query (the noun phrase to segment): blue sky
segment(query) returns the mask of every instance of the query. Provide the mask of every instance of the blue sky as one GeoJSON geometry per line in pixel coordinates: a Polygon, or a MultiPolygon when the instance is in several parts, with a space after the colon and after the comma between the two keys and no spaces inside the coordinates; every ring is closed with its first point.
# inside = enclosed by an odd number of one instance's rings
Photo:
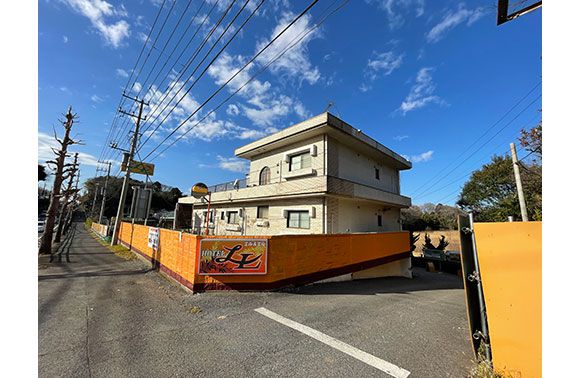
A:
{"type": "MultiPolygon", "coordinates": [[[[413,197],[413,203],[433,202],[452,203],[469,173],[489,160],[492,154],[506,152],[520,129],[532,127],[539,119],[541,86],[537,88],[474,146],[470,146],[541,80],[541,9],[499,27],[495,25],[494,1],[462,1],[384,0],[350,1],[216,112],[201,120],[210,110],[240,86],[303,31],[308,30],[328,8],[333,9],[341,1],[321,0],[280,39],[194,116],[168,142],[190,127],[191,132],[153,161],[157,166],[154,179],[186,191],[195,182],[217,183],[243,177],[247,164],[232,155],[235,148],[324,111],[330,101],[334,104],[330,111],[390,148],[414,161],[414,168],[402,174],[402,193],[413,197]],[[502,131],[463,164],[456,166],[503,127],[502,131]]],[[[90,0],[40,0],[39,5],[39,161],[46,160],[53,124],[62,132],[56,121],[70,104],[80,117],[73,133],[86,143],[73,149],[81,153],[82,179],[94,176],[97,159],[118,159],[108,148],[102,153],[120,96],[163,0],[117,1],[90,0]]],[[[195,67],[197,59],[179,80],[180,69],[231,1],[220,0],[204,25],[201,21],[215,1],[207,1],[173,55],[169,54],[203,1],[178,0],[153,50],[151,38],[141,61],[151,51],[144,67],[138,66],[130,93],[135,95],[151,87],[146,97],[151,104],[145,111],[153,121],[165,102],[157,106],[172,83],[174,93],[195,67]],[[199,24],[199,33],[176,65],[171,78],[161,81],[199,24]],[[163,46],[186,8],[186,13],[164,51],[163,46]],[[149,81],[145,80],[158,59],[149,81]],[[159,70],[167,60],[165,71],[159,70]]],[[[143,159],[163,138],[307,5],[309,1],[265,1],[241,32],[200,79],[155,134],[150,134],[158,122],[145,122],[143,140],[152,136],[139,152],[143,159]]],[[[199,60],[246,1],[237,1],[200,55],[199,60]]],[[[220,42],[227,41],[260,1],[251,0],[220,42]]],[[[122,146],[129,144],[123,117],[116,124],[115,140],[122,146]]],[[[167,0],[152,36],[157,33],[173,1],[167,0]]],[[[156,157],[162,146],[145,160],[156,157]]],[[[129,111],[130,101],[123,106],[129,111]]]]}

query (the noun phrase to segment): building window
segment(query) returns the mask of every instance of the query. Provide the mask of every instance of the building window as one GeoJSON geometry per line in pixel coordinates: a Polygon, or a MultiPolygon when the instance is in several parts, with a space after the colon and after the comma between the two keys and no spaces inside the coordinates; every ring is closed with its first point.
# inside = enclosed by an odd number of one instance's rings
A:
{"type": "Polygon", "coordinates": [[[293,228],[310,229],[310,216],[308,211],[288,211],[287,226],[289,228],[293,228]]]}
{"type": "Polygon", "coordinates": [[[379,168],[376,168],[375,166],[375,178],[378,180],[380,180],[380,172],[379,168]]]}
{"type": "MultiPolygon", "coordinates": [[[[209,221],[210,223],[213,222],[213,211],[210,211],[209,214],[209,221]]],[[[208,213],[207,211],[203,211],[203,217],[204,221],[206,221],[208,217],[208,213]]]]}
{"type": "Polygon", "coordinates": [[[270,179],[271,175],[270,176],[270,171],[269,167],[265,167],[260,171],[259,180],[259,185],[265,185],[270,183],[270,179]]]}
{"type": "Polygon", "coordinates": [[[378,215],[377,217],[377,221],[378,227],[382,227],[382,215],[378,215]]]}
{"type": "Polygon", "coordinates": [[[257,218],[262,219],[268,219],[269,211],[269,206],[258,206],[257,209],[257,218]]]}
{"type": "Polygon", "coordinates": [[[227,214],[227,223],[230,224],[238,224],[239,222],[239,215],[238,211],[228,211],[227,214]]]}
{"type": "Polygon", "coordinates": [[[311,167],[311,157],[310,152],[306,152],[300,154],[294,155],[290,157],[290,164],[289,171],[293,171],[305,168],[307,168],[311,167]]]}

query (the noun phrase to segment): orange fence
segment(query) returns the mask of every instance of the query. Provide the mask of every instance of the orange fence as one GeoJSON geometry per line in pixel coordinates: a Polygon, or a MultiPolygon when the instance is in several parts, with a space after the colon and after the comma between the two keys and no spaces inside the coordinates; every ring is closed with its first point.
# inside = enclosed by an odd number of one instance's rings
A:
{"type": "Polygon", "coordinates": [[[493,365],[496,371],[506,373],[506,376],[529,378],[541,376],[541,312],[542,222],[514,222],[512,223],[475,223],[474,228],[488,323],[493,365]]]}
{"type": "Polygon", "coordinates": [[[198,249],[202,239],[253,239],[258,237],[252,236],[199,236],[166,229],[159,229],[159,243],[156,251],[148,245],[149,227],[122,222],[119,238],[122,244],[148,258],[164,272],[192,290],[223,289],[250,290],[262,290],[273,289],[293,284],[303,284],[362,270],[410,257],[410,245],[408,232],[399,232],[359,234],[309,235],[293,235],[259,236],[258,239],[268,239],[267,274],[259,275],[234,275],[222,276],[197,274],[198,249]]]}
{"type": "Polygon", "coordinates": [[[100,223],[93,222],[91,225],[91,229],[100,235],[100,236],[105,237],[107,236],[108,228],[108,226],[103,224],[98,224],[100,223]]]}

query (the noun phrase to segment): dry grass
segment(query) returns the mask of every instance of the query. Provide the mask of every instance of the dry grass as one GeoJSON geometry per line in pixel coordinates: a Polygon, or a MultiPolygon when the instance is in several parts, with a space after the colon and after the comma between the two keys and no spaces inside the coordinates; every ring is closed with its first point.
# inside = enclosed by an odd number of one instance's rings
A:
{"type": "Polygon", "coordinates": [[[487,360],[484,356],[483,349],[483,345],[481,345],[478,352],[478,362],[474,362],[475,366],[471,370],[468,375],[469,378],[515,378],[510,374],[500,373],[494,370],[490,361],[487,360]]]}
{"type": "Polygon", "coordinates": [[[117,256],[126,260],[133,260],[137,258],[133,252],[120,244],[114,245],[116,246],[111,246],[108,242],[104,240],[92,230],[89,225],[88,230],[90,234],[94,238],[102,245],[106,247],[117,256]]]}
{"type": "Polygon", "coordinates": [[[420,256],[424,245],[425,234],[428,234],[431,239],[432,243],[436,246],[438,245],[438,242],[441,235],[445,235],[445,240],[449,242],[449,246],[445,249],[448,251],[460,251],[460,236],[458,230],[447,230],[443,231],[424,231],[414,233],[419,235],[419,239],[416,244],[416,249],[412,252],[416,256],[420,256]]]}

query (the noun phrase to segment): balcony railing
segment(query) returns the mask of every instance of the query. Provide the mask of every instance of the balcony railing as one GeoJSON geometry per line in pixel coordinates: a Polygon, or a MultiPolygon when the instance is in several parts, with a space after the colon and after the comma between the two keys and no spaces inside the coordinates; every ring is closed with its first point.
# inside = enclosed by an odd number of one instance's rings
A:
{"type": "Polygon", "coordinates": [[[247,187],[247,178],[243,178],[245,179],[239,179],[232,181],[224,183],[211,186],[208,187],[209,192],[213,193],[217,192],[221,192],[231,190],[245,188],[247,187]]]}

